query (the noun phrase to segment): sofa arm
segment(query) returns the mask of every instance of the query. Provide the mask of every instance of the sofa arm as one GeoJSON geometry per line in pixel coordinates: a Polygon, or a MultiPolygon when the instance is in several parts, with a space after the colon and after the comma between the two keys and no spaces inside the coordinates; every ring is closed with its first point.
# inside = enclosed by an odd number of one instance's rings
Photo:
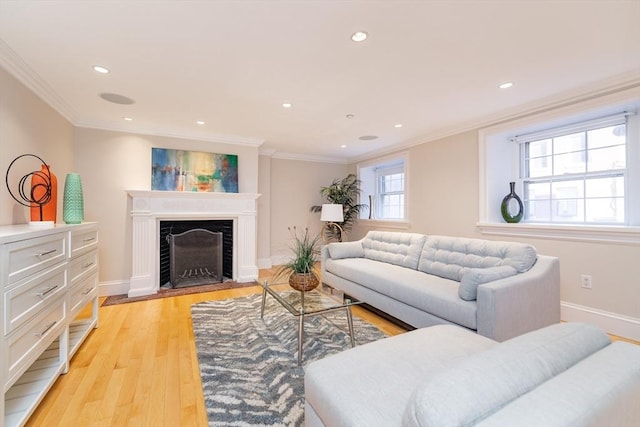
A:
{"type": "Polygon", "coordinates": [[[537,261],[530,270],[524,273],[484,284],[478,287],[477,301],[477,332],[482,335],[498,341],[503,341],[518,335],[556,323],[560,322],[560,275],[558,258],[548,256],[538,255],[537,261]]]}
{"type": "Polygon", "coordinates": [[[322,277],[327,277],[325,276],[326,268],[326,260],[331,257],[330,256],[328,248],[328,245],[322,245],[320,250],[320,254],[321,270],[322,277]]]}

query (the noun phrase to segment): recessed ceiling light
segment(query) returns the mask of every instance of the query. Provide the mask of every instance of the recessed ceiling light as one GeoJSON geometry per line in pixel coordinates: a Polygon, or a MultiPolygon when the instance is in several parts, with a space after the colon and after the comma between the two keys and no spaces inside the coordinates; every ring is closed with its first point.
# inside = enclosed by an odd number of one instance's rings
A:
{"type": "Polygon", "coordinates": [[[404,125],[400,124],[395,124],[394,127],[396,128],[400,128],[404,125]]]}
{"type": "Polygon", "coordinates": [[[94,66],[93,67],[94,71],[99,72],[97,73],[105,74],[109,73],[109,69],[106,68],[101,66],[96,65],[94,66]]]}
{"type": "Polygon", "coordinates": [[[123,120],[127,121],[131,121],[134,120],[130,117],[123,117],[123,120]]]}
{"type": "Polygon", "coordinates": [[[341,145],[340,147],[344,149],[345,148],[347,148],[347,145],[345,144],[341,145]]]}
{"type": "Polygon", "coordinates": [[[359,137],[360,140],[366,141],[370,140],[374,140],[378,138],[378,136],[372,135],[367,135],[359,137]]]}
{"type": "Polygon", "coordinates": [[[354,115],[352,114],[348,114],[345,116],[347,119],[351,119],[354,118],[354,115]]]}
{"type": "Polygon", "coordinates": [[[499,88],[504,89],[505,89],[509,88],[513,86],[513,83],[511,82],[506,82],[499,85],[499,88]]]}
{"type": "Polygon", "coordinates": [[[292,103],[286,102],[282,104],[282,107],[285,108],[290,108],[292,107],[292,103]]]}
{"type": "Polygon", "coordinates": [[[205,121],[199,120],[195,122],[199,125],[204,125],[205,123],[205,121]]]}
{"type": "Polygon", "coordinates": [[[351,36],[352,41],[357,42],[361,42],[365,40],[368,36],[369,35],[365,32],[361,31],[354,32],[351,36]]]}

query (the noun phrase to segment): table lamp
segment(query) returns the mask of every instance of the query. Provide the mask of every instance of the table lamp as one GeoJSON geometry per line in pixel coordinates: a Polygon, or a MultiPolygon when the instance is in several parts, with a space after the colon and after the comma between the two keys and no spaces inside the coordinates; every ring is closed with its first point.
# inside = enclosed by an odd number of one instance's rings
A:
{"type": "Polygon", "coordinates": [[[323,240],[327,243],[330,239],[330,237],[335,237],[337,241],[342,241],[343,228],[337,223],[342,223],[344,219],[343,205],[339,204],[323,204],[321,211],[321,221],[325,222],[322,232],[323,240]]]}

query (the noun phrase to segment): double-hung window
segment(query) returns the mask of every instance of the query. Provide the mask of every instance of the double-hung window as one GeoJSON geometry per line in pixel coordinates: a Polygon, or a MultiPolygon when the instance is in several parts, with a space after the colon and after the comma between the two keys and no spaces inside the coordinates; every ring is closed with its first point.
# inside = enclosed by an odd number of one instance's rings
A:
{"type": "Polygon", "coordinates": [[[385,219],[404,219],[404,171],[402,166],[388,168],[381,168],[376,171],[376,180],[378,188],[378,202],[375,207],[376,216],[385,219]]]}
{"type": "Polygon", "coordinates": [[[406,173],[407,161],[406,154],[395,156],[358,165],[358,175],[361,182],[361,203],[369,204],[369,210],[361,210],[361,219],[369,219],[399,221],[406,220],[407,198],[407,190],[406,173]]]}
{"type": "Polygon", "coordinates": [[[526,222],[618,225],[627,224],[626,195],[628,185],[627,170],[627,116],[622,114],[516,137],[516,141],[520,144],[521,173],[526,222]]]}

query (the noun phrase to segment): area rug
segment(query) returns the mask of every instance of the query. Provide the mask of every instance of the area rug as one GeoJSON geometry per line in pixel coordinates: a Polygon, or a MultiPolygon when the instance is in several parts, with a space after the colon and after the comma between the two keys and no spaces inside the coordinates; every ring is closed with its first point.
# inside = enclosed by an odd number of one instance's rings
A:
{"type": "MultiPolygon", "coordinates": [[[[304,368],[310,362],[350,348],[347,319],[343,310],[306,318],[302,366],[297,366],[297,319],[276,302],[271,296],[267,296],[264,319],[260,319],[261,294],[246,297],[199,303],[192,306],[192,319],[209,426],[302,426],[304,422],[304,368]]],[[[374,326],[354,316],[354,334],[357,345],[385,338],[384,334],[374,326]]]]}
{"type": "Polygon", "coordinates": [[[233,281],[226,281],[219,283],[179,288],[160,288],[157,293],[138,297],[130,297],[126,294],[109,296],[103,301],[102,306],[107,306],[126,303],[144,301],[155,299],[177,296],[208,292],[243,287],[256,286],[256,282],[240,283],[233,281]]]}

